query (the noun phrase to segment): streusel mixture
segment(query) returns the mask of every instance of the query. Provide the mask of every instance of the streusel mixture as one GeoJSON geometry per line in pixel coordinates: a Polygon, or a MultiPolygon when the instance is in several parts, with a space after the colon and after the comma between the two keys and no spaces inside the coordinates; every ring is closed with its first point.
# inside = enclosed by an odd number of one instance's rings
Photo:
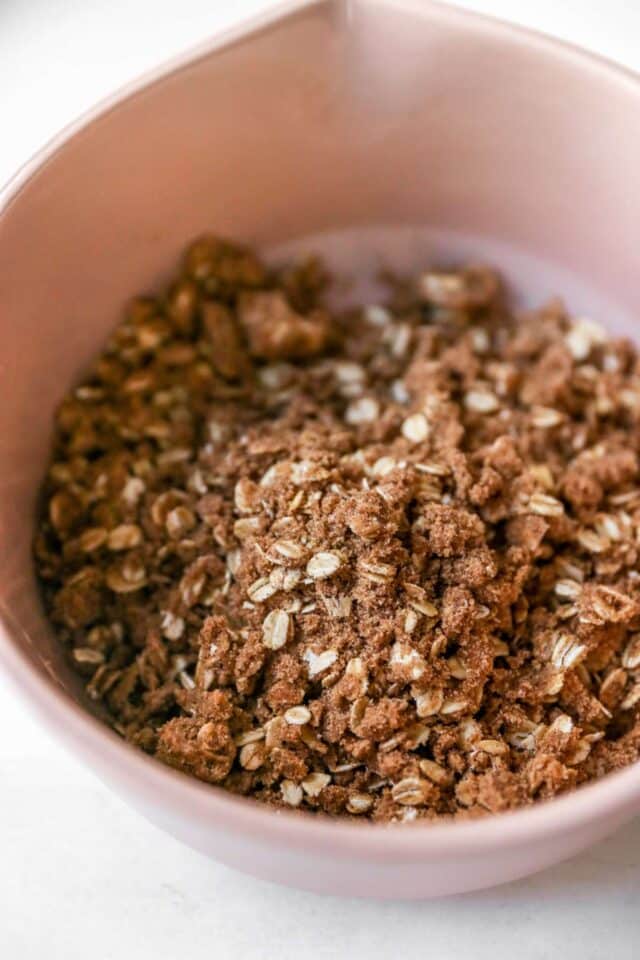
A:
{"type": "Polygon", "coordinates": [[[181,771],[267,803],[382,821],[479,816],[549,797],[636,760],[640,751],[640,427],[640,360],[631,343],[609,339],[596,324],[570,318],[560,302],[517,317],[504,300],[497,277],[490,270],[429,271],[392,285],[388,303],[336,315],[323,306],[326,274],[315,260],[272,272],[248,249],[207,236],[189,247],[175,284],[163,296],[135,300],[82,384],[68,394],[57,413],[53,458],[46,477],[35,552],[47,612],[93,700],[123,737],[181,771]]]}

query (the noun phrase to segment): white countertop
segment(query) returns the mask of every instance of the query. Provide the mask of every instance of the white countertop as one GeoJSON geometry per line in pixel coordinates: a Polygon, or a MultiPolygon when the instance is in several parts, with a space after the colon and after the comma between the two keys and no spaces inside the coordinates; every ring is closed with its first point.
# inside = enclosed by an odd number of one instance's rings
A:
{"type": "MultiPolygon", "coordinates": [[[[421,904],[336,900],[283,889],[242,876],[179,845],[126,807],[71,757],[28,715],[21,702],[0,678],[0,955],[8,960],[88,960],[176,960],[180,959],[295,960],[338,958],[428,957],[437,960],[484,960],[516,957],[520,960],[629,960],[640,955],[640,819],[573,861],[524,881],[486,892],[421,904]]],[[[0,184],[49,137],[97,100],[131,78],[241,16],[270,4],[259,0],[0,0],[0,184]]],[[[469,0],[458,5],[513,19],[588,47],[640,70],[640,3],[636,0],[469,0]]]]}

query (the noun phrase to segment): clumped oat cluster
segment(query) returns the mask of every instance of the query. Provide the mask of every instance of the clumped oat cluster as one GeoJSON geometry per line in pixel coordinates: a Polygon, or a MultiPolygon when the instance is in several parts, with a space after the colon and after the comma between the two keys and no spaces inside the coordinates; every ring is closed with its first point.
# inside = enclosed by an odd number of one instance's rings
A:
{"type": "Polygon", "coordinates": [[[323,306],[324,272],[315,261],[269,272],[250,250],[206,237],[188,249],[178,280],[164,296],[134,301],[83,384],[68,394],[59,410],[35,549],[46,609],[88,690],[120,735],[175,768],[263,802],[382,821],[481,816],[548,797],[636,760],[640,750],[640,485],[640,360],[628,341],[610,341],[595,324],[570,318],[559,302],[516,318],[505,304],[496,276],[483,269],[428,273],[392,286],[389,303],[334,316],[323,306]]]}

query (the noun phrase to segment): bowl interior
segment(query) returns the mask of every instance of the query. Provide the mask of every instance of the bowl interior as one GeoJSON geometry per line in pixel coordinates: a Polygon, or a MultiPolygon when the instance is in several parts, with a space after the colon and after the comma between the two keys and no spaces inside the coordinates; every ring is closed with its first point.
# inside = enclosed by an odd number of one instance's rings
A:
{"type": "MultiPolygon", "coordinates": [[[[516,297],[526,304],[563,292],[573,310],[584,311],[614,329],[631,331],[638,302],[636,229],[640,219],[640,191],[631,189],[630,175],[640,167],[640,93],[636,81],[600,63],[486,22],[420,3],[355,2],[347,18],[328,3],[313,4],[248,34],[237,35],[111,106],[47,154],[6,196],[0,215],[0,270],[2,403],[0,407],[0,600],[14,643],[21,644],[37,671],[46,671],[78,701],[82,693],[64,664],[39,609],[30,561],[34,506],[50,439],[52,411],[69,384],[96,351],[131,294],[153,289],[165,281],[184,242],[210,230],[250,241],[277,258],[299,250],[323,252],[337,272],[371,277],[380,263],[409,270],[424,262],[489,260],[504,268],[516,297]]],[[[375,297],[379,292],[366,283],[351,295],[375,297]]]]}

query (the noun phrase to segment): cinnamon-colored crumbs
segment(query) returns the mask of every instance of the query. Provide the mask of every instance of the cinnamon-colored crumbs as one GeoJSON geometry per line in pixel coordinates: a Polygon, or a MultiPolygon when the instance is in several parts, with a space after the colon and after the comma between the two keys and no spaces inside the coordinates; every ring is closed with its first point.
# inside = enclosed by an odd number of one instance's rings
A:
{"type": "Polygon", "coordinates": [[[640,749],[640,625],[639,542],[640,360],[629,342],[611,340],[595,324],[570,318],[559,302],[517,317],[504,302],[496,276],[486,269],[426,273],[394,287],[390,302],[335,316],[323,304],[325,273],[315,261],[272,272],[245,248],[207,237],[190,246],[175,285],[162,297],[135,300],[82,385],[68,394],[57,413],[53,458],[48,470],[35,550],[46,610],[92,698],[123,737],[181,771],[267,803],[381,821],[468,817],[502,811],[557,794],[637,760],[640,749]]]}

